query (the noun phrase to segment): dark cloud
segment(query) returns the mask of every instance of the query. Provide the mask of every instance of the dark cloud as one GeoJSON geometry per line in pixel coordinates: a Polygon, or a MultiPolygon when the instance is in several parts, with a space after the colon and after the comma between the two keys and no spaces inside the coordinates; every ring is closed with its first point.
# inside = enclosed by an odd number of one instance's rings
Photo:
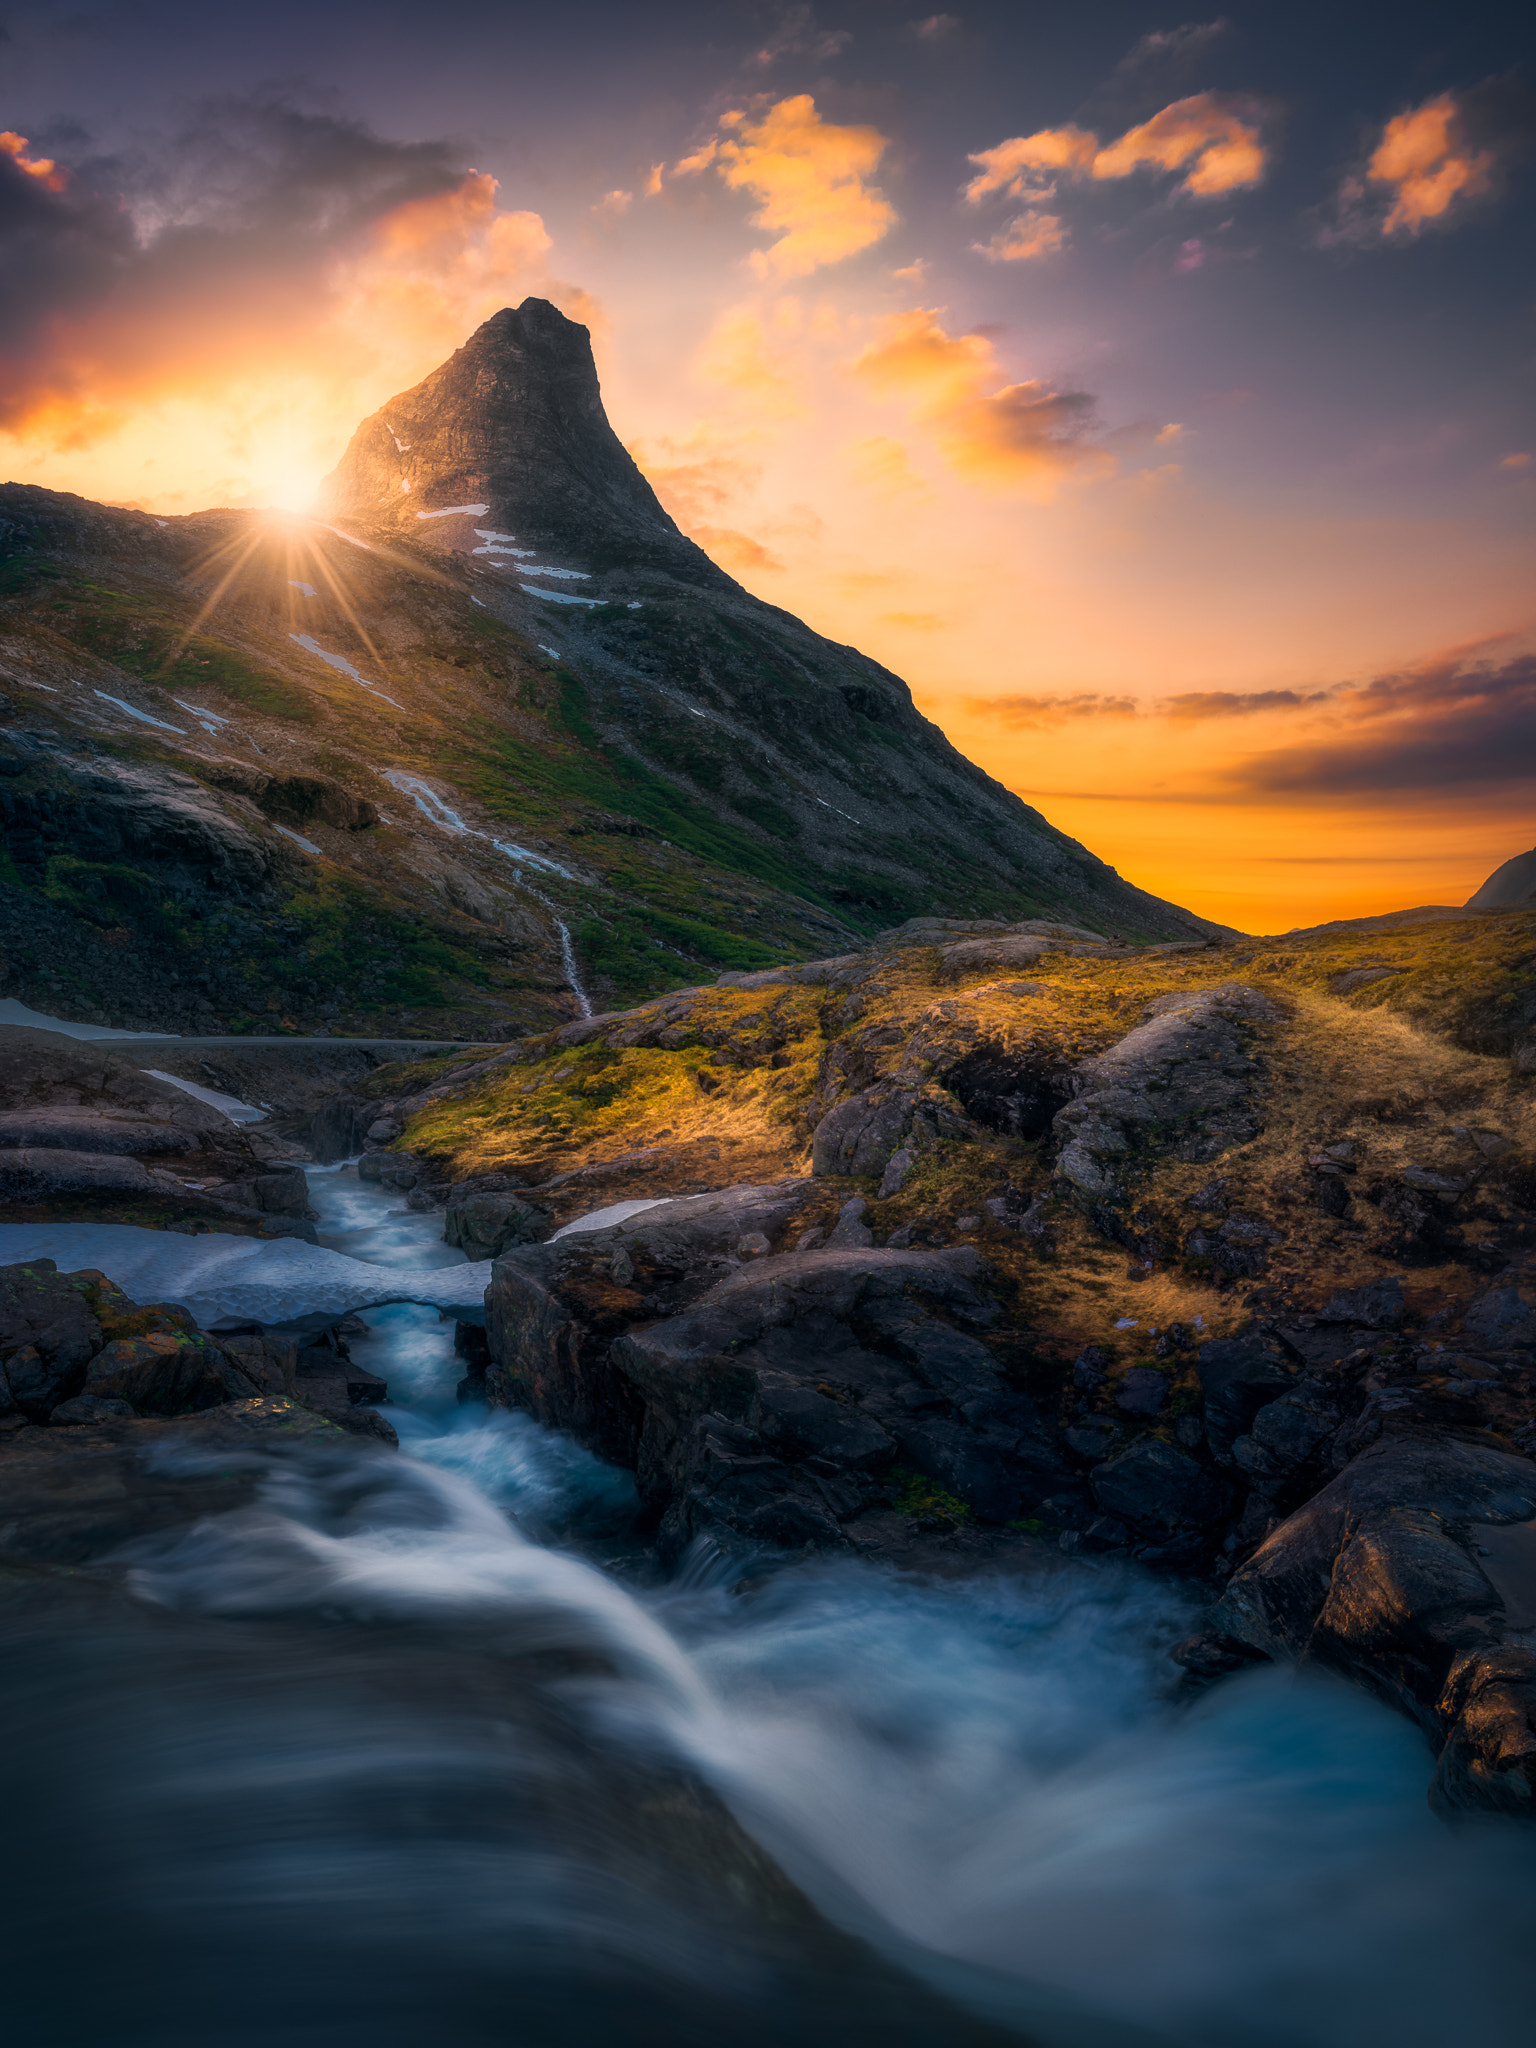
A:
{"type": "Polygon", "coordinates": [[[1134,76],[1139,81],[1148,70],[1164,74],[1170,71],[1184,71],[1230,33],[1230,25],[1223,17],[1207,23],[1186,23],[1170,29],[1151,31],[1138,40],[1116,66],[1114,77],[1123,80],[1134,76]]]}
{"type": "Polygon", "coordinates": [[[1255,755],[1232,771],[1230,780],[1255,793],[1390,795],[1439,790],[1463,792],[1536,778],[1536,656],[1524,653],[1497,665],[1461,651],[1411,670],[1385,675],[1336,699],[1349,724],[1337,737],[1255,755]]]}
{"type": "Polygon", "coordinates": [[[1265,712],[1297,709],[1329,701],[1333,691],[1300,692],[1292,690],[1266,690],[1251,692],[1187,692],[1160,699],[1155,707],[1158,715],[1175,720],[1197,720],[1239,718],[1265,712]]]}
{"type": "Polygon", "coordinates": [[[968,697],[963,700],[967,713],[1011,730],[1042,730],[1069,722],[1103,717],[1134,718],[1139,707],[1133,698],[1093,692],[1062,696],[1013,694],[993,697],[968,697]]]}
{"type": "Polygon", "coordinates": [[[136,159],[88,157],[83,146],[46,182],[19,157],[0,152],[0,425],[15,427],[75,382],[66,336],[96,314],[109,312],[139,328],[196,321],[218,304],[303,291],[308,281],[385,214],[407,201],[450,192],[465,175],[457,154],[447,142],[397,143],[330,112],[307,110],[272,94],[208,103],[156,153],[136,159]]]}

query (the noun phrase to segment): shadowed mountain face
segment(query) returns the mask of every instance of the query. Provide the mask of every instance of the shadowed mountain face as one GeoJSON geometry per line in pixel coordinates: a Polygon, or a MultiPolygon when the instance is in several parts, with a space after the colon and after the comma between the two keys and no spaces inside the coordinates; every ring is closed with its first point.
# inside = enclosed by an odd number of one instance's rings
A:
{"type": "Polygon", "coordinates": [[[0,817],[9,892],[0,897],[4,992],[48,1013],[142,1028],[329,1030],[442,1037],[529,1029],[733,971],[842,952],[911,917],[1056,921],[1136,944],[1206,937],[1215,927],[1130,885],[952,748],[892,673],[745,592],[676,530],[605,419],[586,330],[536,299],[494,316],[442,369],[363,424],[330,482],[323,518],[219,511],[168,520],[17,485],[0,490],[0,817]]]}

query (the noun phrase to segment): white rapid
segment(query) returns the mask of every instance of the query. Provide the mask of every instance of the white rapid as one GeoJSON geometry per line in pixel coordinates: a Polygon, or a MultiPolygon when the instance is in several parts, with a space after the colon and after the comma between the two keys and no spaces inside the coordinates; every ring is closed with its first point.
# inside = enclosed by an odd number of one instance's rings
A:
{"type": "MultiPolygon", "coordinates": [[[[830,1978],[802,2006],[688,1920],[651,1923],[648,1904],[572,1895],[567,1845],[535,1880],[500,1835],[469,1859],[429,1789],[447,1772],[489,1813],[504,1796],[469,1722],[438,1725],[444,1701],[478,1697],[456,1662],[468,1640],[550,1672],[540,1685],[594,1770],[679,1765],[703,1778],[825,1914],[970,2016],[946,2026],[912,2023],[924,2043],[1023,2038],[1055,2048],[1527,2048],[1536,1844],[1510,1824],[1444,1827],[1424,1805],[1431,1758],[1410,1724],[1342,1683],[1265,1669],[1225,1683],[1192,1705],[1176,1698],[1167,1650],[1191,1626],[1199,1595],[1121,1567],[1057,1561],[1033,1577],[924,1582],[847,1561],[735,1564],[701,1555],[678,1580],[657,1585],[626,1538],[629,1481],[525,1417],[459,1404],[451,1325],[429,1306],[370,1310],[353,1354],[388,1379],[402,1453],[306,1455],[269,1464],[251,1505],[143,1545],[132,1568],[140,1599],[179,1624],[225,1631],[300,1627],[314,1666],[306,1748],[287,1721],[213,1725],[163,1768],[176,1788],[195,1758],[203,1826],[245,1842],[238,1868],[171,1856],[173,1896],[234,1900],[249,1932],[298,1896],[319,1925],[354,1939],[347,1901],[421,1964],[419,1983],[440,1999],[422,2041],[636,2044],[909,2043],[901,2015],[836,2016],[830,1978]],[[601,2011],[562,1989],[547,2032],[483,2032],[454,2018],[454,1986],[487,1971],[495,2010],[530,2014],[528,1929],[554,1954],[584,1940],[641,1951],[663,1988],[601,2011]],[[340,1652],[385,1659],[421,1641],[409,1698],[381,1678],[332,1711],[318,1676],[340,1652]],[[426,1815],[406,1851],[378,1843],[373,1819],[395,1806],[426,1815]],[[245,1816],[252,1783],[263,1787],[260,1823],[245,1816]]],[[[437,1224],[344,1169],[310,1174],[328,1248],[402,1269],[451,1267],[437,1224]]],[[[503,1766],[548,1789],[532,1736],[517,1735],[503,1766]]],[[[367,2014],[375,2039],[408,2039],[394,2005],[367,2014]]],[[[314,2044],[353,2039],[334,2015],[314,2044]]],[[[406,1966],[375,1943],[372,1971],[406,1966]]]]}

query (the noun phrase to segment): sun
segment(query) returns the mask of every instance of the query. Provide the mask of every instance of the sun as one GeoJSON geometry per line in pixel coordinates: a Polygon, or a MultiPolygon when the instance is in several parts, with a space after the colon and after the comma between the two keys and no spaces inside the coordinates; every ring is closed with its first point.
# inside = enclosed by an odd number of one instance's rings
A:
{"type": "Polygon", "coordinates": [[[275,468],[261,477],[255,495],[259,498],[264,509],[294,513],[308,512],[313,508],[319,480],[314,474],[293,469],[275,468]]]}

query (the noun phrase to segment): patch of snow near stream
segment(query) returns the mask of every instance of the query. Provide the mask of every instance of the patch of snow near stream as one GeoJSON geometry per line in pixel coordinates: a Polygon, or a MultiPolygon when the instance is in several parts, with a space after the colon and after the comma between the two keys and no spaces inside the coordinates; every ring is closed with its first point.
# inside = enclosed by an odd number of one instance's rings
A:
{"type": "Polygon", "coordinates": [[[625,1200],[588,1213],[569,1222],[553,1233],[549,1242],[574,1234],[583,1234],[613,1226],[641,1212],[659,1205],[670,1197],[625,1200]]]}
{"type": "Polygon", "coordinates": [[[380,1266],[295,1239],[268,1241],[213,1232],[194,1237],[120,1224],[54,1223],[0,1225],[0,1265],[51,1257],[61,1271],[101,1270],[139,1304],[168,1301],[181,1303],[205,1330],[256,1322],[269,1326],[300,1322],[317,1329],[350,1312],[388,1302],[413,1301],[479,1318],[491,1275],[492,1261],[415,1271],[403,1265],[380,1266]]]}
{"type": "Polygon", "coordinates": [[[170,1073],[149,1069],[144,1069],[150,1076],[175,1087],[207,1105],[218,1109],[238,1126],[264,1121],[265,1107],[258,1108],[229,1095],[170,1073]]]}

